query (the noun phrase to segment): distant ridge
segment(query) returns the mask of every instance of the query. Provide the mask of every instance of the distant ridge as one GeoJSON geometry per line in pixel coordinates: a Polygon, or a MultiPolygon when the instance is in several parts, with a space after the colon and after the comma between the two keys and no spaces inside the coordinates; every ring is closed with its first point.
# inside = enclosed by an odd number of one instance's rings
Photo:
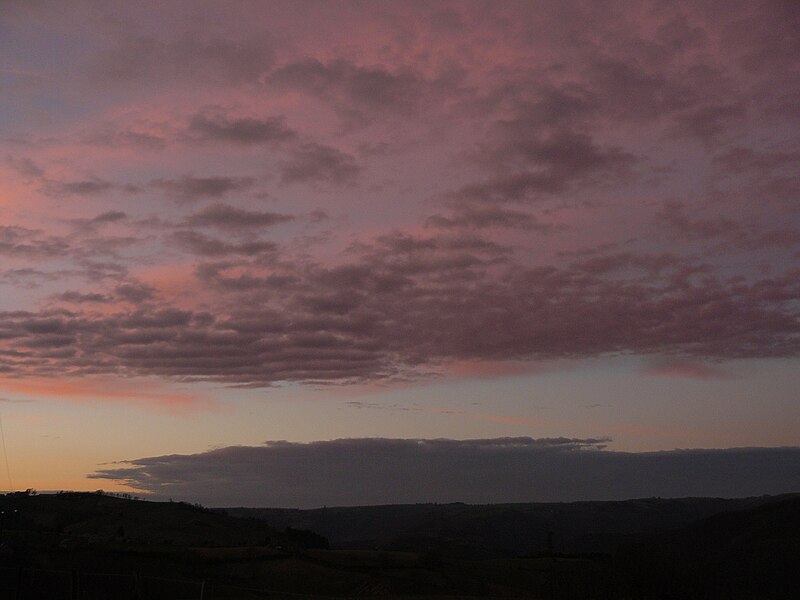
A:
{"type": "Polygon", "coordinates": [[[39,494],[22,492],[0,496],[0,597],[45,598],[68,597],[71,583],[80,582],[82,600],[132,599],[165,600],[194,596],[198,585],[213,591],[213,598],[247,599],[291,594],[292,599],[381,595],[388,598],[422,599],[464,597],[507,598],[534,597],[546,600],[704,599],[709,600],[793,600],[800,597],[796,566],[800,561],[800,494],[737,499],[707,498],[646,498],[626,501],[488,505],[432,504],[327,508],[312,510],[262,509],[228,509],[232,513],[259,513],[272,519],[242,518],[183,502],[153,502],[93,493],[39,494]],[[131,586],[141,577],[150,579],[150,591],[140,596],[131,586]],[[168,579],[183,587],[183,591],[161,589],[168,579]],[[322,534],[332,532],[333,548],[322,534]]]}
{"type": "Polygon", "coordinates": [[[282,530],[288,527],[313,530],[327,538],[333,546],[341,548],[373,548],[391,550],[419,551],[432,548],[462,557],[481,558],[522,556],[551,551],[570,553],[613,553],[620,545],[650,534],[676,529],[719,513],[753,508],[791,498],[800,498],[800,493],[735,499],[717,498],[645,498],[620,501],[587,501],[563,503],[529,503],[474,505],[460,503],[387,505],[307,509],[247,508],[241,507],[220,509],[233,516],[261,519],[272,528],[282,530]]]}

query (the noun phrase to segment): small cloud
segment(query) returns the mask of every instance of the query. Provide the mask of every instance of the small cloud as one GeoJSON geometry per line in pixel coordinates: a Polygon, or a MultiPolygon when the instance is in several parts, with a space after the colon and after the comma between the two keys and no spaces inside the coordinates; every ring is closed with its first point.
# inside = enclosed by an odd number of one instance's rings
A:
{"type": "Polygon", "coordinates": [[[126,212],[118,211],[114,211],[112,210],[99,214],[90,220],[89,222],[94,224],[118,222],[127,218],[126,212]]]}
{"type": "Polygon", "coordinates": [[[713,366],[699,362],[684,360],[665,360],[655,361],[643,371],[644,375],[651,376],[674,377],[696,379],[723,378],[727,376],[725,372],[717,366],[713,366]]]}
{"type": "Polygon", "coordinates": [[[222,256],[231,254],[250,255],[273,252],[278,248],[274,242],[255,240],[238,243],[232,243],[191,230],[183,230],[173,233],[172,238],[177,244],[193,254],[204,256],[222,256]]]}
{"type": "Polygon", "coordinates": [[[212,227],[235,230],[240,229],[262,228],[294,220],[293,216],[279,213],[252,211],[237,208],[230,205],[218,203],[208,206],[188,217],[185,222],[191,226],[212,227]]]}
{"type": "Polygon", "coordinates": [[[69,219],[66,221],[76,227],[76,229],[86,231],[95,229],[102,225],[121,222],[127,219],[127,214],[124,212],[115,210],[111,210],[99,214],[91,218],[83,218],[69,219]]]}
{"type": "Polygon", "coordinates": [[[47,235],[40,231],[17,226],[8,226],[0,225],[0,255],[24,258],[45,258],[66,255],[71,249],[71,245],[66,239],[58,236],[47,235]]]}
{"type": "Polygon", "coordinates": [[[112,301],[112,298],[103,294],[93,292],[87,293],[83,293],[76,291],[68,291],[59,295],[58,299],[65,302],[80,304],[85,303],[107,303],[112,301]]]}
{"type": "Polygon", "coordinates": [[[5,162],[18,173],[24,177],[35,179],[42,179],[45,174],[44,170],[35,162],[31,158],[23,157],[18,158],[14,157],[8,157],[5,162]]]}
{"type": "Polygon", "coordinates": [[[110,182],[97,178],[65,182],[48,182],[45,187],[48,194],[53,196],[62,195],[89,196],[95,196],[113,190],[116,186],[110,182]]]}
{"type": "Polygon", "coordinates": [[[426,226],[447,229],[478,229],[493,228],[516,229],[549,233],[566,229],[566,225],[556,225],[540,221],[536,216],[523,211],[509,209],[498,206],[485,206],[467,203],[455,205],[453,212],[448,215],[433,215],[426,220],[426,226]]]}
{"type": "Polygon", "coordinates": [[[313,143],[309,143],[301,146],[292,152],[291,158],[282,165],[280,171],[281,182],[285,184],[298,183],[326,183],[336,185],[346,185],[353,184],[361,170],[353,157],[332,147],[313,143]]]}
{"type": "Polygon", "coordinates": [[[297,137],[296,132],[286,126],[284,117],[272,117],[267,119],[247,118],[230,118],[221,114],[201,113],[191,117],[188,128],[190,133],[200,140],[207,141],[211,140],[228,142],[241,145],[270,144],[280,143],[292,140],[297,137]]]}
{"type": "Polygon", "coordinates": [[[239,192],[249,189],[256,183],[252,177],[237,177],[217,176],[201,177],[185,176],[177,179],[157,179],[150,182],[150,186],[162,190],[175,199],[183,201],[192,201],[207,198],[220,198],[232,192],[239,192]]]}
{"type": "Polygon", "coordinates": [[[745,106],[738,104],[719,104],[699,107],[677,117],[674,132],[680,135],[687,135],[695,137],[708,144],[715,142],[725,135],[737,130],[736,125],[740,125],[746,120],[747,112],[745,106]]]}
{"type": "Polygon", "coordinates": [[[321,209],[317,209],[310,212],[308,216],[310,221],[316,223],[328,220],[330,218],[327,212],[321,209]]]}
{"type": "Polygon", "coordinates": [[[119,285],[114,289],[115,295],[121,300],[137,304],[153,298],[155,294],[155,288],[140,282],[132,282],[119,285]]]}

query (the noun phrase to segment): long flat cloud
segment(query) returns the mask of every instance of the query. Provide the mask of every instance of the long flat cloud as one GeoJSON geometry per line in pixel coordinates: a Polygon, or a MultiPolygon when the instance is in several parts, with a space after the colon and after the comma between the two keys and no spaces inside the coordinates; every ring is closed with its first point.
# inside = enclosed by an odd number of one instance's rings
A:
{"type": "Polygon", "coordinates": [[[326,505],[356,505],[428,502],[462,502],[479,503],[621,499],[658,496],[669,497],[702,496],[734,497],[795,492],[800,488],[800,448],[752,448],[680,450],[642,453],[629,453],[606,450],[602,439],[535,439],[525,437],[470,440],[424,439],[344,439],[306,443],[272,441],[260,446],[233,446],[191,455],[172,455],[137,459],[100,469],[89,477],[123,483],[161,498],[187,499],[214,506],[245,506],[314,507],[326,505]]]}

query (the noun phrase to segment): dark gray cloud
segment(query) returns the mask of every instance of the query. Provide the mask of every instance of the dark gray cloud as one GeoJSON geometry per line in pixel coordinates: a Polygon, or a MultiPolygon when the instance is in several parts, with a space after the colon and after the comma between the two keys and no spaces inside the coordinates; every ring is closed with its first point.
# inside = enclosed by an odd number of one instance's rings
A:
{"type": "Polygon", "coordinates": [[[273,242],[258,240],[252,240],[239,243],[232,243],[216,238],[211,237],[199,232],[190,230],[181,230],[172,234],[172,239],[179,245],[193,254],[204,256],[222,256],[232,254],[252,255],[275,252],[277,245],[273,242]]]}
{"type": "Polygon", "coordinates": [[[739,65],[751,72],[757,72],[770,81],[774,75],[786,75],[787,67],[794,65],[793,58],[800,49],[800,37],[796,34],[800,26],[800,12],[796,3],[789,1],[779,1],[774,3],[761,2],[750,5],[746,3],[738,10],[732,13],[732,18],[727,21],[722,33],[721,47],[737,57],[739,65]]]}
{"type": "Polygon", "coordinates": [[[429,217],[426,221],[426,225],[446,229],[480,229],[492,227],[524,230],[548,233],[560,230],[565,227],[540,221],[535,215],[522,211],[503,208],[499,206],[489,206],[463,202],[456,203],[452,213],[444,215],[439,214],[429,217]]]}
{"type": "Polygon", "coordinates": [[[77,261],[83,275],[90,281],[94,283],[101,282],[107,279],[120,280],[126,277],[128,272],[128,267],[117,260],[99,260],[94,257],[83,257],[77,261]]]}
{"type": "MultiPolygon", "coordinates": [[[[706,52],[710,39],[707,31],[682,7],[663,11],[654,19],[661,22],[654,33],[644,37],[622,6],[610,2],[601,15],[582,5],[569,3],[557,17],[559,31],[569,19],[569,49],[563,56],[563,62],[548,69],[536,65],[526,69],[521,65],[505,74],[498,74],[493,87],[462,96],[457,110],[488,115],[486,135],[474,154],[477,165],[486,172],[485,177],[456,190],[449,198],[465,197],[468,201],[519,201],[603,185],[624,183],[649,166],[645,157],[627,147],[616,137],[608,137],[609,131],[639,130],[639,137],[661,138],[668,134],[674,137],[701,139],[708,148],[719,149],[725,141],[738,137],[751,123],[752,92],[739,84],[725,64],[713,60],[706,52]]],[[[542,14],[543,24],[549,16],[542,14]]]]}
{"type": "MultiPolygon", "coordinates": [[[[213,321],[193,311],[180,311],[182,320],[162,322],[155,331],[137,308],[100,315],[89,312],[16,311],[0,313],[5,345],[25,355],[6,364],[26,374],[98,372],[140,374],[258,386],[284,381],[339,383],[419,376],[453,360],[502,360],[572,358],[627,353],[708,360],[797,356],[800,351],[800,277],[797,270],[745,279],[717,276],[713,266],[671,254],[644,254],[607,250],[577,257],[565,266],[527,267],[516,262],[509,249],[475,235],[414,236],[398,233],[379,237],[371,243],[352,246],[348,263],[333,267],[286,260],[269,241],[232,241],[184,230],[174,240],[203,260],[195,268],[198,279],[218,294],[213,321]],[[41,354],[38,322],[58,321],[73,337],[61,339],[77,356],[59,361],[41,354]]],[[[126,270],[115,262],[86,263],[86,277],[125,284],[126,270]]],[[[149,297],[148,315],[174,313],[174,308],[149,297]]]]}
{"type": "Polygon", "coordinates": [[[47,195],[55,197],[71,196],[88,197],[101,196],[110,192],[118,190],[128,193],[135,193],[140,191],[138,187],[131,185],[121,185],[101,178],[95,177],[70,181],[58,179],[50,179],[43,168],[29,158],[23,158],[9,157],[6,161],[9,166],[25,178],[39,183],[41,191],[47,195]]]}
{"type": "Polygon", "coordinates": [[[8,157],[5,162],[17,172],[24,177],[32,179],[40,179],[44,177],[44,171],[36,162],[29,158],[25,157],[8,157]]]}
{"type": "Polygon", "coordinates": [[[256,229],[268,227],[294,220],[293,216],[285,214],[259,211],[250,211],[225,204],[217,203],[206,207],[186,218],[185,223],[190,226],[209,227],[232,230],[256,229]]]}
{"type": "Polygon", "coordinates": [[[157,179],[150,182],[150,186],[162,190],[175,199],[183,201],[191,201],[210,198],[220,198],[232,192],[239,192],[249,189],[255,184],[255,179],[248,177],[210,176],[206,177],[185,176],[175,179],[157,179]]]}
{"type": "Polygon", "coordinates": [[[72,290],[62,293],[57,296],[59,301],[78,304],[85,303],[110,303],[113,299],[107,295],[95,292],[84,293],[72,290]]]}
{"type": "Polygon", "coordinates": [[[70,219],[67,221],[74,226],[78,232],[85,233],[91,233],[104,225],[111,223],[119,223],[123,222],[128,218],[125,212],[117,210],[109,210],[90,218],[82,218],[70,219]]]}
{"type": "Polygon", "coordinates": [[[796,216],[798,212],[797,198],[800,193],[800,152],[794,143],[783,143],[769,147],[755,146],[733,146],[714,156],[713,163],[717,168],[716,186],[721,191],[732,196],[746,199],[759,198],[758,205],[765,214],[784,219],[789,215],[796,216]]]}
{"type": "Polygon", "coordinates": [[[155,294],[155,288],[138,281],[135,280],[117,285],[113,290],[118,299],[136,304],[144,302],[153,298],[155,294]]]}
{"type": "Polygon", "coordinates": [[[435,94],[447,87],[450,94],[456,91],[457,79],[446,77],[432,81],[426,79],[419,73],[409,68],[390,70],[384,68],[359,66],[350,61],[341,59],[325,63],[313,58],[307,58],[283,66],[275,70],[269,77],[270,84],[289,89],[303,92],[328,103],[349,123],[364,122],[380,116],[391,114],[406,116],[416,113],[422,105],[429,104],[435,94]]]}
{"type": "Polygon", "coordinates": [[[289,272],[283,272],[267,275],[257,275],[248,273],[248,268],[252,266],[248,263],[232,261],[228,259],[211,262],[204,262],[197,266],[195,273],[199,280],[214,289],[228,293],[235,292],[246,292],[254,294],[262,294],[273,289],[279,291],[293,289],[295,285],[301,283],[301,278],[289,272]],[[244,272],[232,275],[225,272],[232,268],[242,268],[244,272]]]}
{"type": "Polygon", "coordinates": [[[674,131],[679,134],[694,136],[707,143],[711,144],[730,133],[737,131],[747,118],[747,111],[745,106],[741,104],[718,104],[698,107],[677,117],[674,131]]]}
{"type": "Polygon", "coordinates": [[[267,143],[272,144],[286,142],[294,139],[298,136],[293,130],[287,127],[283,117],[273,117],[266,119],[260,119],[249,117],[242,117],[230,118],[224,114],[204,112],[195,115],[189,120],[189,134],[201,140],[221,141],[244,145],[263,144],[267,143]]]}
{"type": "Polygon", "coordinates": [[[57,196],[63,195],[70,196],[93,196],[112,191],[116,186],[111,182],[96,178],[83,180],[63,182],[48,181],[44,187],[47,194],[57,196]]]}
{"type": "Polygon", "coordinates": [[[58,236],[48,235],[41,231],[17,226],[8,226],[0,225],[0,255],[18,258],[41,259],[62,256],[70,250],[70,245],[66,240],[58,236]]]}
{"type": "Polygon", "coordinates": [[[669,63],[676,55],[653,58],[658,62],[649,69],[643,66],[634,53],[620,52],[619,56],[610,57],[592,62],[585,69],[587,85],[593,97],[598,99],[605,113],[624,120],[662,118],[682,110],[691,108],[701,101],[703,97],[693,84],[697,78],[688,77],[686,72],[674,72],[669,67],[669,63]]]}
{"type": "Polygon", "coordinates": [[[42,282],[59,280],[61,275],[57,272],[47,272],[36,269],[26,267],[22,268],[10,269],[0,272],[0,280],[6,282],[24,289],[32,289],[38,287],[42,282]]]}
{"type": "Polygon", "coordinates": [[[667,202],[655,217],[659,226],[666,226],[671,234],[685,239],[706,241],[717,240],[741,249],[760,249],[772,247],[790,248],[800,244],[800,230],[785,226],[780,228],[766,229],[753,223],[743,223],[721,215],[711,218],[692,217],[688,213],[685,205],[674,202],[667,202]]]}
{"type": "Polygon", "coordinates": [[[688,237],[706,239],[720,237],[729,237],[740,238],[745,235],[740,224],[727,217],[721,216],[715,219],[692,219],[687,213],[684,205],[676,202],[666,202],[660,212],[655,216],[658,222],[680,232],[688,237]]]}
{"type": "Polygon", "coordinates": [[[94,217],[90,220],[90,223],[95,224],[115,222],[121,221],[126,219],[127,217],[126,213],[122,211],[111,210],[99,214],[94,217]]]}
{"type": "Polygon", "coordinates": [[[312,143],[308,143],[299,146],[292,151],[290,158],[281,165],[280,173],[281,183],[322,183],[336,185],[353,184],[361,170],[354,157],[329,146],[312,143]]]}
{"type": "Polygon", "coordinates": [[[479,202],[518,202],[566,191],[578,183],[594,185],[616,183],[632,176],[632,170],[638,159],[634,155],[614,146],[600,146],[591,136],[566,129],[558,130],[543,136],[538,136],[516,120],[498,122],[493,140],[477,154],[477,159],[483,168],[489,169],[492,174],[485,180],[466,185],[447,195],[450,203],[466,202],[472,204],[479,202]]]}
{"type": "Polygon", "coordinates": [[[614,147],[605,148],[598,145],[589,135],[567,130],[560,130],[543,137],[519,129],[519,123],[512,121],[500,123],[501,136],[496,145],[487,149],[485,156],[509,170],[519,170],[526,168],[549,174],[554,178],[575,178],[599,170],[624,168],[634,162],[634,157],[614,147]]]}
{"type": "Polygon", "coordinates": [[[446,502],[490,503],[545,501],[608,500],[658,496],[667,497],[705,496],[734,497],[795,492],[800,485],[800,448],[739,448],[719,450],[681,450],[640,453],[628,453],[603,449],[606,439],[535,439],[523,437],[473,440],[423,439],[345,439],[306,443],[268,442],[261,446],[233,446],[191,455],[173,455],[136,459],[101,469],[88,477],[126,484],[161,498],[179,498],[215,506],[319,507],[325,505],[368,505],[398,503],[446,502]]]}
{"type": "Polygon", "coordinates": [[[742,146],[735,146],[726,150],[714,158],[714,163],[721,169],[730,174],[736,174],[744,172],[751,173],[760,178],[774,176],[783,172],[787,173],[796,171],[800,161],[800,151],[794,150],[771,150],[742,146]]]}
{"type": "Polygon", "coordinates": [[[77,259],[92,257],[123,259],[123,251],[137,245],[144,240],[141,238],[130,236],[105,236],[94,234],[73,241],[73,246],[71,250],[72,255],[77,259]]]}

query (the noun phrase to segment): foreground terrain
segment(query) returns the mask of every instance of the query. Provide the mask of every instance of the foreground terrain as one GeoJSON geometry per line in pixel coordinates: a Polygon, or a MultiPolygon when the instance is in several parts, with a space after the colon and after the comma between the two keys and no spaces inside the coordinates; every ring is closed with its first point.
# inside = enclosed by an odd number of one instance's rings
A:
{"type": "Polygon", "coordinates": [[[646,499],[621,502],[590,502],[559,504],[471,505],[457,504],[327,508],[308,511],[273,509],[209,509],[178,502],[150,502],[95,493],[65,493],[54,495],[19,493],[0,497],[0,599],[93,599],[269,598],[306,596],[411,598],[452,597],[599,598],[800,598],[795,572],[800,560],[800,496],[736,499],[646,499]]]}

